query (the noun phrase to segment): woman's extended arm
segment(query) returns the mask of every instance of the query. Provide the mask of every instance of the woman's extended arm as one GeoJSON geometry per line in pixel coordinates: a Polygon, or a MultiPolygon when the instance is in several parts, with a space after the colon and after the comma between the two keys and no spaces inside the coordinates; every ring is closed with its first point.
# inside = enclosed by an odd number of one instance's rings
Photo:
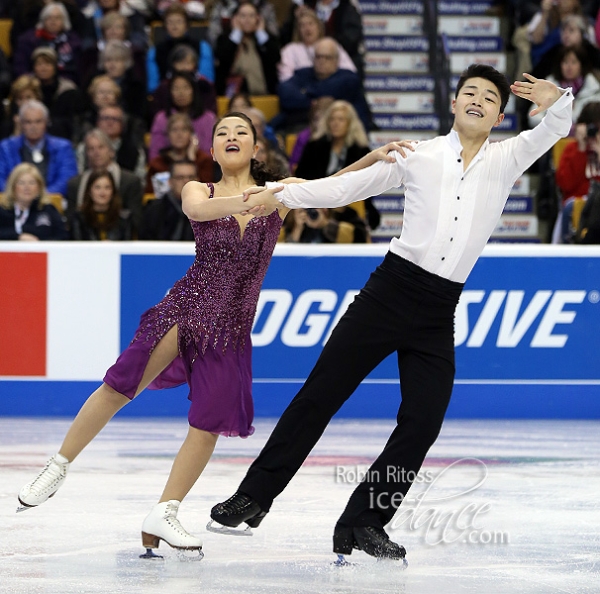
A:
{"type": "MultiPolygon", "coordinates": [[[[187,182],[182,191],[182,210],[189,219],[197,221],[207,221],[214,220],[235,214],[246,214],[251,209],[258,208],[258,212],[251,213],[264,216],[271,214],[276,208],[282,208],[282,204],[274,198],[273,193],[263,194],[253,194],[245,201],[243,196],[221,197],[214,197],[210,200],[206,185],[199,182],[187,182]]],[[[273,188],[275,192],[283,188],[282,183],[273,188]]]]}

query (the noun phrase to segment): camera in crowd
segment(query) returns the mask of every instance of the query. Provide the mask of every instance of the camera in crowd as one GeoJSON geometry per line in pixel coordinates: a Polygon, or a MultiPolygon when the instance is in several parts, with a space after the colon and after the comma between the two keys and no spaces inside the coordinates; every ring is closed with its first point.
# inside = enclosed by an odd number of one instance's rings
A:
{"type": "Polygon", "coordinates": [[[313,221],[316,221],[319,217],[319,213],[317,209],[312,208],[308,208],[307,210],[306,208],[306,213],[309,219],[313,221]]]}
{"type": "Polygon", "coordinates": [[[598,126],[594,123],[591,123],[587,125],[587,138],[595,138],[597,135],[599,130],[598,126]]]}

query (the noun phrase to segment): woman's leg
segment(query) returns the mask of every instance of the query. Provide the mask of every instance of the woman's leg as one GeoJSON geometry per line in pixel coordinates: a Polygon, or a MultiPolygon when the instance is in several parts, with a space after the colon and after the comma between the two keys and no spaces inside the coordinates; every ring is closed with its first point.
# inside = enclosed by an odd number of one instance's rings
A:
{"type": "MultiPolygon", "coordinates": [[[[103,383],[86,401],[75,418],[65,437],[59,453],[72,462],[119,410],[131,400],[103,383]]],[[[177,326],[173,326],[156,346],[151,355],[135,395],[136,396],[152,382],[178,355],[177,332],[177,326]]]]}
{"type": "Polygon", "coordinates": [[[206,466],[214,450],[219,435],[217,435],[189,426],[188,434],[175,459],[167,482],[159,502],[174,500],[180,501],[184,498],[195,483],[206,466]]]}

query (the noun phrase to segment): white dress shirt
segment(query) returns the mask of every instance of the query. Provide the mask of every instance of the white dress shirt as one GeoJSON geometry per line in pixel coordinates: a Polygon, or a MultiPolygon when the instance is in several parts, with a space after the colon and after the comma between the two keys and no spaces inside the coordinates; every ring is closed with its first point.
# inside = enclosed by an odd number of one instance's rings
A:
{"type": "Polygon", "coordinates": [[[490,143],[487,139],[465,172],[461,156],[462,148],[457,131],[416,144],[415,150],[404,159],[396,152],[396,162],[380,161],[367,168],[339,176],[286,185],[275,197],[287,207],[339,207],[401,185],[405,186],[405,208],[401,235],[390,240],[391,251],[430,272],[455,282],[464,282],[484,248],[500,217],[513,184],[532,164],[561,138],[568,134],[571,126],[572,92],[569,88],[548,110],[542,122],[535,128],[503,141],[490,143]]]}

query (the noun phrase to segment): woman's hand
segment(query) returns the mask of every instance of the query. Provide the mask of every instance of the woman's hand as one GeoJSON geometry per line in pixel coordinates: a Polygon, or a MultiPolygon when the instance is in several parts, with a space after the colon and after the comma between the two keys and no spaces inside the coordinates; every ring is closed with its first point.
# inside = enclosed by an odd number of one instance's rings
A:
{"type": "Polygon", "coordinates": [[[414,152],[414,145],[419,141],[407,140],[401,140],[397,141],[391,142],[370,152],[373,158],[373,163],[380,160],[388,162],[395,162],[395,156],[389,153],[395,151],[399,152],[402,157],[406,158],[408,151],[414,152]]]}
{"type": "Polygon", "coordinates": [[[283,184],[269,189],[261,186],[251,187],[244,191],[243,196],[243,200],[248,203],[249,209],[243,212],[244,215],[248,214],[256,216],[268,216],[277,209],[283,206],[273,195],[284,188],[283,184]]]}

